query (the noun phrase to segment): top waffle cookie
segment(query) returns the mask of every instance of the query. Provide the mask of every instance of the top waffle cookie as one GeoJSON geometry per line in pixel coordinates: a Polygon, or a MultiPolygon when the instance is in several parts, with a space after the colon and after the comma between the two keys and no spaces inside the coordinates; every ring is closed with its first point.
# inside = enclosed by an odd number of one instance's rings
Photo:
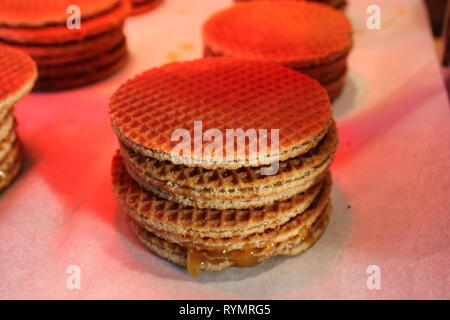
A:
{"type": "MultiPolygon", "coordinates": [[[[47,7],[44,0],[36,1],[30,1],[34,4],[28,7],[16,5],[10,7],[17,9],[16,17],[12,14],[8,15],[4,14],[0,19],[0,37],[2,41],[9,43],[32,45],[52,45],[83,40],[87,38],[97,36],[115,29],[122,26],[132,6],[128,0],[111,0],[91,1],[85,0],[70,4],[76,4],[80,7],[82,16],[82,24],[80,29],[68,29],[66,25],[66,19],[70,16],[67,12],[67,6],[60,6],[58,0],[48,1],[56,5],[47,7]],[[15,24],[11,21],[16,21],[17,26],[12,27],[8,24],[15,24]],[[42,11],[42,17],[36,14],[35,7],[38,13],[42,11]]],[[[5,12],[9,12],[2,0],[2,5],[5,6],[5,12]]],[[[9,0],[12,2],[23,3],[20,1],[9,0]]],[[[65,0],[61,3],[68,4],[65,0]]]]}
{"type": "MultiPolygon", "coordinates": [[[[162,160],[173,160],[170,154],[177,142],[170,140],[174,130],[182,128],[188,130],[193,138],[194,121],[202,121],[203,132],[213,128],[225,133],[227,129],[279,129],[279,151],[277,155],[281,161],[306,152],[317,144],[317,140],[325,133],[331,122],[331,113],[330,102],[326,92],[315,80],[277,64],[246,61],[224,58],[207,58],[183,63],[174,63],[150,70],[123,84],[113,95],[110,102],[110,115],[113,127],[122,143],[143,155],[162,160]]],[[[255,154],[247,149],[244,158],[236,158],[239,163],[218,163],[211,157],[197,158],[194,151],[177,159],[179,163],[190,165],[195,159],[195,165],[211,168],[217,167],[232,168],[255,165],[268,164],[273,160],[255,158],[255,154]]],[[[267,152],[271,151],[270,135],[269,133],[267,152]]],[[[204,149],[210,142],[203,142],[204,149]]]]}
{"type": "Polygon", "coordinates": [[[219,12],[212,16],[204,25],[203,34],[205,44],[209,50],[218,54],[237,58],[275,62],[294,67],[307,67],[332,61],[347,54],[350,50],[352,45],[351,35],[352,29],[350,22],[343,13],[320,3],[287,1],[277,2],[258,2],[239,3],[231,8],[219,12]]]}
{"type": "Polygon", "coordinates": [[[0,3],[0,26],[13,27],[40,27],[59,24],[65,24],[68,16],[67,12],[67,8],[72,5],[78,5],[81,9],[81,20],[87,19],[110,10],[114,7],[118,5],[120,0],[79,0],[75,1],[71,0],[2,0],[0,3]]]}
{"type": "Polygon", "coordinates": [[[14,49],[1,45],[0,46],[0,109],[11,106],[19,100],[30,91],[37,76],[37,69],[33,60],[26,54],[19,50],[14,49]]]}

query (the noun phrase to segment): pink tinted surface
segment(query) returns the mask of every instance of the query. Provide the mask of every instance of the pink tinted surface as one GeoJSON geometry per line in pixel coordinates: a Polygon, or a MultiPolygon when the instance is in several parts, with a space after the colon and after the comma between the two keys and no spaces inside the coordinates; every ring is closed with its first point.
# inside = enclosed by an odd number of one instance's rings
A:
{"type": "Polygon", "coordinates": [[[177,59],[191,59],[201,56],[200,25],[213,11],[228,5],[228,1],[172,0],[152,12],[130,19],[126,28],[132,54],[129,66],[114,78],[87,88],[60,93],[30,95],[18,104],[16,109],[20,134],[28,150],[25,171],[12,187],[0,197],[0,298],[116,298],[159,299],[182,298],[194,299],[309,298],[450,298],[450,147],[450,121],[449,106],[423,6],[421,1],[352,1],[347,11],[355,27],[355,47],[350,60],[349,80],[343,95],[335,104],[335,112],[339,122],[341,144],[333,170],[335,185],[333,196],[334,210],[328,231],[312,249],[299,257],[273,259],[253,269],[230,269],[220,274],[204,273],[200,279],[191,279],[185,271],[147,252],[132,236],[125,223],[124,214],[112,196],[109,173],[110,160],[118,145],[108,123],[107,106],[109,97],[120,83],[140,71],[177,59]],[[371,32],[365,28],[366,9],[369,4],[377,4],[382,8],[383,29],[371,32]],[[71,264],[81,267],[81,290],[69,290],[66,285],[67,269],[71,264]],[[368,290],[366,268],[375,264],[381,269],[381,290],[368,290]]]}

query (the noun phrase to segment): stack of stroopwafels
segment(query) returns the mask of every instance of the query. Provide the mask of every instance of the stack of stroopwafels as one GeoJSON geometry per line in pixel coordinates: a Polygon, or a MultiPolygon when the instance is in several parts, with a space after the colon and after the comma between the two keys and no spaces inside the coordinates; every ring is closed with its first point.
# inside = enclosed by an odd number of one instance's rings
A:
{"type": "Polygon", "coordinates": [[[313,1],[328,5],[337,9],[345,9],[347,2],[346,0],[235,0],[236,2],[255,1],[313,1]]]}
{"type": "Polygon", "coordinates": [[[0,43],[23,50],[29,54],[36,62],[38,66],[39,76],[35,89],[40,90],[60,90],[83,86],[107,77],[117,71],[125,64],[127,57],[126,40],[122,31],[125,19],[129,13],[131,5],[128,0],[79,0],[75,2],[70,0],[6,0],[0,2],[0,43]]]}
{"type": "Polygon", "coordinates": [[[205,51],[205,56],[224,56],[244,59],[279,63],[283,65],[302,72],[319,81],[327,90],[332,101],[339,96],[346,82],[347,66],[347,59],[352,47],[352,29],[351,24],[347,17],[340,11],[319,3],[306,1],[257,1],[238,3],[234,6],[214,14],[205,24],[203,28],[203,36],[205,51]]]}
{"type": "Polygon", "coordinates": [[[21,145],[16,133],[16,123],[14,115],[14,105],[32,89],[37,76],[37,71],[35,63],[29,56],[22,52],[5,46],[0,45],[0,191],[4,190],[13,180],[19,172],[22,166],[22,162],[23,158],[21,145]]]}
{"type": "Polygon", "coordinates": [[[151,10],[157,6],[163,1],[161,0],[132,0],[132,9],[131,14],[134,15],[140,14],[147,11],[151,10]]]}
{"type": "Polygon", "coordinates": [[[110,102],[110,115],[113,128],[119,139],[121,150],[114,158],[112,167],[113,187],[116,197],[130,217],[132,228],[144,245],[157,254],[187,268],[191,275],[197,275],[201,269],[216,271],[232,266],[245,267],[253,266],[274,255],[296,255],[310,247],[322,234],[327,226],[331,206],[329,198],[331,183],[329,169],[337,144],[337,134],[327,94],[317,81],[277,64],[224,58],[206,58],[188,62],[170,64],[150,70],[126,82],[113,95],[110,102]],[[234,142],[220,144],[220,133],[241,128],[245,131],[254,129],[259,133],[257,142],[249,138],[243,140],[246,148],[244,153],[232,153],[235,157],[225,158],[234,142]],[[198,143],[202,151],[208,150],[213,142],[219,147],[213,152],[199,152],[194,148],[178,153],[173,153],[180,141],[173,136],[177,131],[194,140],[184,140],[183,147],[198,143]],[[202,125],[203,139],[198,140],[198,123],[202,125]],[[263,170],[271,165],[277,169],[266,175],[263,170]],[[208,133],[215,132],[214,137],[205,138],[208,133]],[[279,130],[278,140],[272,130],[279,130]],[[250,148],[256,142],[258,149],[250,148]]]}

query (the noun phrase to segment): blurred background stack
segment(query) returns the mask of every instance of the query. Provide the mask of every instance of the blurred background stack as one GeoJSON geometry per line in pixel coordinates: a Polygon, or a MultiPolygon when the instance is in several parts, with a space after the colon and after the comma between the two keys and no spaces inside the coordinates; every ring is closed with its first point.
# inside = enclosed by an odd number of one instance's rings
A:
{"type": "Polygon", "coordinates": [[[438,55],[443,67],[443,71],[448,92],[450,89],[450,67],[449,69],[450,61],[450,31],[449,20],[450,12],[448,4],[448,0],[425,0],[426,5],[427,5],[433,32],[435,38],[435,42],[438,55]]]}
{"type": "Polygon", "coordinates": [[[37,62],[39,77],[34,90],[62,90],[84,86],[108,77],[122,68],[126,63],[128,54],[126,40],[123,31],[123,26],[131,8],[129,0],[78,0],[75,5],[72,0],[23,0],[19,1],[4,0],[0,2],[0,43],[26,52],[37,62]]]}
{"type": "Polygon", "coordinates": [[[131,0],[132,5],[132,9],[131,14],[133,15],[137,15],[148,11],[151,10],[160,4],[161,4],[162,0],[131,0]]]}

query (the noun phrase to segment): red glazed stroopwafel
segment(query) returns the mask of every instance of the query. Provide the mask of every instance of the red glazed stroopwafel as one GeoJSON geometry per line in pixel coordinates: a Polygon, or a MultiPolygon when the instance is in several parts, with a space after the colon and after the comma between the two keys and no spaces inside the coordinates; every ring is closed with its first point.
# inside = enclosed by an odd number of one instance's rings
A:
{"type": "Polygon", "coordinates": [[[37,69],[33,60],[26,54],[20,51],[4,46],[0,45],[0,109],[9,108],[31,90],[36,79],[37,75],[37,69]]]}
{"type": "MultiPolygon", "coordinates": [[[[136,226],[148,235],[143,238],[138,232],[138,238],[146,244],[150,238],[168,246],[174,246],[183,251],[183,262],[171,258],[171,250],[165,254],[159,250],[149,247],[155,253],[176,263],[186,266],[191,275],[198,276],[200,269],[214,271],[219,271],[229,266],[252,267],[276,254],[296,255],[307,249],[309,245],[302,250],[293,249],[308,238],[309,233],[313,230],[315,225],[320,224],[324,216],[328,217],[331,209],[329,196],[331,189],[331,181],[329,175],[325,177],[319,185],[314,187],[318,190],[311,201],[298,212],[289,203],[301,206],[305,199],[300,195],[286,202],[280,202],[276,205],[242,210],[206,210],[183,206],[157,197],[143,189],[130,178],[119,155],[115,155],[112,170],[112,182],[115,195],[136,226]]],[[[321,228],[320,235],[324,232],[326,225],[321,228]]]]}
{"type": "Polygon", "coordinates": [[[24,5],[3,4],[11,15],[4,14],[6,21],[0,20],[0,41],[11,47],[21,49],[32,56],[38,65],[39,77],[35,89],[40,90],[60,90],[83,86],[102,79],[117,71],[125,64],[127,55],[125,38],[123,32],[124,22],[132,6],[128,0],[103,0],[96,2],[84,0],[77,3],[82,13],[80,29],[69,29],[65,20],[69,15],[66,10],[60,11],[68,4],[65,0],[61,2],[38,0],[28,7],[24,5]],[[40,21],[33,10],[43,13],[40,21]],[[6,26],[6,22],[11,24],[14,19],[16,27],[6,26]],[[48,3],[48,8],[44,7],[48,3]]]}
{"type": "MultiPolygon", "coordinates": [[[[66,24],[52,25],[36,28],[14,28],[1,26],[2,21],[0,19],[0,40],[16,44],[25,44],[23,45],[33,44],[52,45],[71,42],[81,41],[87,38],[108,32],[121,26],[129,13],[131,5],[128,0],[121,0],[118,6],[113,7],[112,9],[101,14],[85,20],[81,22],[81,29],[69,29],[66,24]]],[[[84,11],[83,6],[80,11],[84,11]]],[[[66,14],[66,18],[70,15],[66,14]]]]}
{"type": "Polygon", "coordinates": [[[112,164],[112,181],[114,194],[130,218],[132,228],[146,247],[160,256],[187,267],[190,274],[196,277],[201,270],[218,271],[230,266],[251,267],[275,255],[296,255],[310,247],[325,230],[331,208],[330,197],[332,183],[329,170],[338,142],[338,134],[332,116],[329,98],[325,89],[314,79],[279,64],[219,57],[170,64],[149,70],[124,83],[113,95],[110,102],[110,118],[121,147],[112,164]],[[213,152],[204,153],[214,141],[216,152],[225,156],[234,142],[226,137],[230,130],[267,130],[265,142],[261,135],[242,139],[247,152],[235,154],[235,159],[215,157],[213,152]],[[260,167],[270,163],[256,155],[257,151],[250,148],[257,143],[259,150],[266,141],[266,152],[276,152],[278,168],[267,177],[260,167]],[[194,148],[185,150],[182,155],[171,152],[180,141],[172,136],[182,130],[186,145],[194,144],[194,148]],[[214,132],[214,140],[204,138],[207,132],[214,132]],[[271,130],[279,130],[279,137],[272,137],[271,130]]]}
{"type": "MultiPolygon", "coordinates": [[[[123,144],[141,154],[161,160],[170,160],[172,151],[177,142],[170,140],[175,129],[187,129],[193,138],[194,121],[201,120],[204,132],[210,129],[217,129],[224,134],[227,129],[268,129],[267,153],[271,152],[270,132],[274,129],[279,130],[279,150],[272,150],[273,157],[261,158],[246,148],[245,155],[236,155],[232,161],[217,160],[212,156],[198,157],[193,148],[190,154],[183,155],[177,160],[187,165],[195,164],[199,166],[212,168],[216,167],[233,168],[245,166],[270,164],[276,158],[282,161],[303,153],[314,147],[327,131],[331,121],[331,111],[329,99],[325,91],[318,82],[297,72],[276,64],[225,58],[207,58],[186,62],[169,64],[159,68],[152,69],[126,82],[113,95],[110,102],[110,115],[113,127],[123,144]]],[[[223,155],[228,153],[224,144],[223,155]]],[[[203,141],[203,148],[209,143],[203,141]]]]}
{"type": "Polygon", "coordinates": [[[68,16],[67,9],[74,4],[81,8],[80,13],[82,20],[88,19],[105,12],[109,11],[118,5],[120,0],[79,0],[75,1],[71,0],[2,0],[0,3],[0,26],[7,27],[18,28],[16,27],[31,28],[42,27],[52,25],[65,25],[68,16]]]}
{"type": "Polygon", "coordinates": [[[352,48],[351,25],[348,19],[339,11],[319,3],[302,1],[269,1],[240,3],[231,8],[215,13],[203,26],[203,36],[205,48],[205,55],[214,56],[224,56],[244,59],[279,63],[306,73],[314,77],[323,84],[340,74],[345,67],[348,54],[352,48]]]}
{"type": "Polygon", "coordinates": [[[22,165],[23,159],[21,145],[16,134],[16,122],[14,116],[14,104],[18,101],[32,89],[37,76],[37,69],[35,63],[28,55],[21,51],[6,46],[0,45],[0,191],[2,191],[12,182],[19,172],[22,165]]]}

